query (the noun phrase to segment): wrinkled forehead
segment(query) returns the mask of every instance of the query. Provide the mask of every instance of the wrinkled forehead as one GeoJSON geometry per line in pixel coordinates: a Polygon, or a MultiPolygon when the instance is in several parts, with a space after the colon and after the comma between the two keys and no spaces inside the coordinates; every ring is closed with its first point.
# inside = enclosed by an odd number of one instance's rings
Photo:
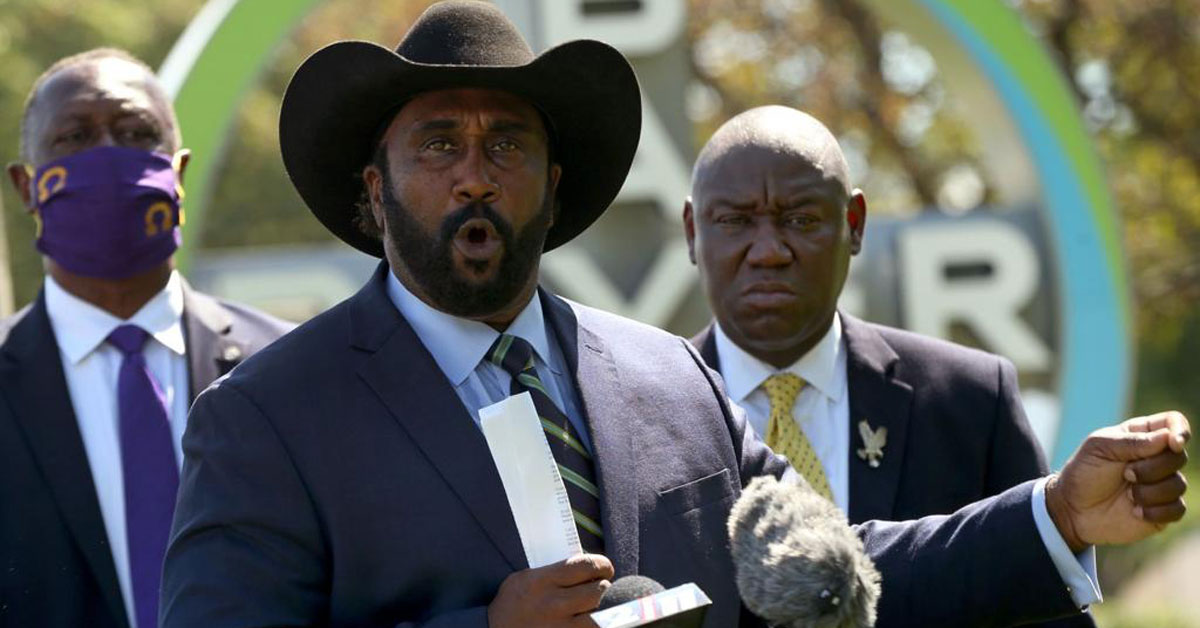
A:
{"type": "Polygon", "coordinates": [[[717,154],[703,155],[697,164],[692,189],[693,202],[703,209],[711,199],[734,200],[759,197],[769,193],[787,195],[802,192],[810,192],[833,196],[847,195],[850,191],[844,160],[836,145],[818,145],[785,141],[782,137],[765,140],[730,142],[717,154]]]}
{"type": "Polygon", "coordinates": [[[138,65],[119,58],[100,58],[64,68],[48,78],[35,95],[30,116],[39,127],[34,131],[44,131],[45,127],[64,118],[115,113],[148,114],[165,128],[170,127],[170,105],[155,78],[138,65]]]}

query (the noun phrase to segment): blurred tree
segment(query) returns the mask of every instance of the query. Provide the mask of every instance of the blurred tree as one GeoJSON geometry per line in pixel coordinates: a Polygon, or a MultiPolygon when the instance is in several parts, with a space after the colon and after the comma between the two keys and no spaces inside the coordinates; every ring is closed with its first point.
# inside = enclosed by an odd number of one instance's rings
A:
{"type": "Polygon", "coordinates": [[[1019,5],[1031,25],[1054,50],[1065,74],[1074,78],[1073,83],[1107,168],[1122,220],[1138,330],[1138,389],[1135,408],[1142,413],[1168,406],[1180,407],[1196,418],[1200,412],[1200,378],[1191,370],[1190,359],[1200,347],[1200,317],[1195,306],[1200,297],[1200,13],[1194,0],[1023,0],[1019,5]]]}
{"type": "Polygon", "coordinates": [[[968,210],[992,201],[993,190],[979,166],[980,148],[960,116],[946,105],[946,92],[932,54],[902,32],[886,28],[861,0],[693,0],[688,34],[693,50],[693,71],[698,81],[689,95],[690,111],[697,126],[697,142],[705,140],[724,119],[755,105],[783,103],[808,111],[833,128],[841,140],[856,179],[870,194],[873,210],[889,213],[906,213],[941,209],[968,210]],[[964,201],[947,203],[946,186],[960,185],[964,175],[975,183],[974,192],[964,201]]]}

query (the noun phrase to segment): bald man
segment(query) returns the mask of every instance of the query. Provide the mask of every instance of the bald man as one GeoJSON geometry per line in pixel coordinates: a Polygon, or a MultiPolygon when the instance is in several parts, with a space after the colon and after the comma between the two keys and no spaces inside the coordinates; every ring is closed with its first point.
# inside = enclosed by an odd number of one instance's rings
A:
{"type": "MultiPolygon", "coordinates": [[[[853,523],[876,519],[901,520],[946,513],[1046,473],[1048,468],[1022,409],[1014,366],[1004,358],[904,331],[868,323],[837,310],[836,303],[846,278],[851,257],[861,250],[868,209],[862,191],[852,186],[844,156],[831,132],[815,118],[791,108],[770,106],[748,110],[722,125],[702,150],[695,165],[691,195],[683,210],[690,257],[697,266],[716,321],[691,340],[710,366],[722,374],[730,398],[744,408],[755,431],[848,514],[853,523]]],[[[1077,624],[1092,625],[1089,617],[1080,615],[1077,624]]]]}
{"type": "Polygon", "coordinates": [[[179,243],[181,179],[187,163],[170,100],[147,65],[118,49],[97,49],[61,60],[49,68],[32,86],[21,123],[21,161],[7,168],[13,184],[38,224],[36,248],[42,253],[47,277],[36,301],[0,324],[0,591],[0,626],[78,626],[152,628],[155,624],[162,559],[174,506],[186,414],[191,401],[217,377],[291,328],[288,324],[240,305],[224,302],[191,289],[174,267],[173,255],[179,243]]]}

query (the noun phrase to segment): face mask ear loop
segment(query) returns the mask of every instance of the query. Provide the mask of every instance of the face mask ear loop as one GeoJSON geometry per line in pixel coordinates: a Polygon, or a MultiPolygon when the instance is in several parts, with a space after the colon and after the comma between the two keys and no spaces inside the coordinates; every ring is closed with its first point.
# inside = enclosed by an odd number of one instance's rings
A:
{"type": "Polygon", "coordinates": [[[20,165],[24,170],[28,178],[30,198],[33,199],[34,205],[30,212],[35,224],[35,239],[41,237],[43,230],[43,223],[40,216],[40,203],[38,196],[36,182],[36,170],[29,164],[25,163],[20,165]]]}
{"type": "Polygon", "coordinates": [[[21,164],[28,178],[28,185],[30,197],[33,200],[35,208],[40,207],[40,202],[38,201],[38,197],[36,181],[36,170],[32,165],[25,163],[21,164]]]}
{"type": "Polygon", "coordinates": [[[181,227],[186,223],[185,212],[183,205],[183,201],[185,197],[185,191],[182,182],[182,176],[183,158],[190,155],[190,150],[185,148],[176,151],[172,157],[172,167],[176,176],[176,191],[179,201],[179,221],[178,225],[181,227]]]}

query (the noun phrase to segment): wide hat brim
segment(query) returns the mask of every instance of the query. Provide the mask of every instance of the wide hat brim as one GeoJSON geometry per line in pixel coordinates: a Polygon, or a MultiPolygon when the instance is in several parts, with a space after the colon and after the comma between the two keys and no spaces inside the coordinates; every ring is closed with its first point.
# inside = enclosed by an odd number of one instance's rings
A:
{"type": "Polygon", "coordinates": [[[385,255],[381,241],[362,232],[354,221],[363,189],[361,170],[372,158],[377,132],[399,105],[422,92],[470,87],[498,89],[521,96],[542,111],[552,123],[555,142],[554,158],[563,168],[556,195],[561,209],[543,247],[547,251],[568,242],[599,218],[621,189],[636,151],[641,127],[641,104],[637,79],[627,60],[616,49],[599,41],[577,40],[552,48],[525,65],[510,66],[434,65],[411,61],[393,51],[368,41],[345,41],[332,44],[311,55],[294,74],[282,101],[279,130],[282,159],[292,182],[311,211],[330,231],[355,248],[379,258],[385,255]]]}

